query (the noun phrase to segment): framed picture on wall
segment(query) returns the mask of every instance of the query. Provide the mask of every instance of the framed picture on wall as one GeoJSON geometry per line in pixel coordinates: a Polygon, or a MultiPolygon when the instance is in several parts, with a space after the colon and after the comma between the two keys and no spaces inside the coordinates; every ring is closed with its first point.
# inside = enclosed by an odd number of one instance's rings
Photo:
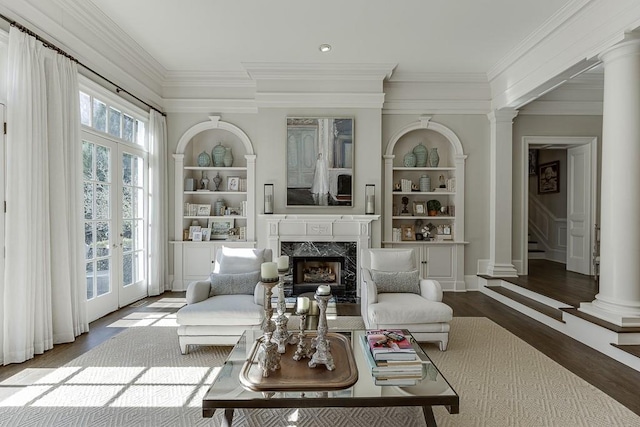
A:
{"type": "Polygon", "coordinates": [[[556,193],[560,191],[560,161],[554,161],[548,163],[540,164],[538,168],[538,194],[556,193]]]}
{"type": "Polygon", "coordinates": [[[286,123],[287,169],[286,175],[287,185],[286,206],[309,207],[353,206],[352,198],[354,185],[353,178],[354,148],[354,119],[347,117],[287,117],[286,123]]]}

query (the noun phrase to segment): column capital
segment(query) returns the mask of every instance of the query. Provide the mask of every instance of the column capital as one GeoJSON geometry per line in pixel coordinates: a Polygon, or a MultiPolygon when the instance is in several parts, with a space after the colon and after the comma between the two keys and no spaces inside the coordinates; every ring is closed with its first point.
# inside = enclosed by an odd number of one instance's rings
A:
{"type": "Polygon", "coordinates": [[[640,54],[640,31],[631,32],[625,33],[624,39],[620,42],[608,48],[599,54],[598,57],[603,62],[606,68],[607,63],[613,60],[630,55],[636,55],[640,54]]]}
{"type": "Polygon", "coordinates": [[[518,110],[511,108],[504,108],[499,110],[493,110],[487,114],[488,119],[493,123],[504,122],[512,122],[514,118],[518,115],[518,110]]]}

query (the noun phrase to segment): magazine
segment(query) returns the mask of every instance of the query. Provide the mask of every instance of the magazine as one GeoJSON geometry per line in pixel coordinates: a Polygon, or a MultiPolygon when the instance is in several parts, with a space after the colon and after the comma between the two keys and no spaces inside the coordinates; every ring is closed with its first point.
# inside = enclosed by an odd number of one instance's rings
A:
{"type": "Polygon", "coordinates": [[[416,353],[409,339],[405,337],[402,330],[390,329],[383,329],[381,330],[367,330],[366,335],[370,351],[376,361],[403,360],[414,360],[416,357],[416,353]]]}

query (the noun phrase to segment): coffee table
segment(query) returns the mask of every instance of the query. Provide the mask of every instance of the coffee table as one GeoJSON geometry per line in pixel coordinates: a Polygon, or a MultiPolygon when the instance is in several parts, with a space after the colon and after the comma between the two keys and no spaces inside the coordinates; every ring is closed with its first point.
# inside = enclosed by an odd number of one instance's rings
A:
{"type": "MultiPolygon", "coordinates": [[[[223,426],[231,427],[234,409],[285,408],[355,407],[378,407],[417,406],[422,407],[427,427],[436,426],[432,406],[445,406],[451,415],[459,413],[459,396],[407,331],[406,336],[411,340],[418,355],[428,367],[426,376],[414,386],[408,386],[376,385],[359,341],[365,330],[338,331],[348,336],[358,373],[358,379],[352,386],[339,390],[326,390],[319,381],[316,391],[309,391],[308,386],[304,391],[296,390],[275,390],[271,392],[249,390],[240,383],[240,375],[247,359],[250,357],[254,342],[262,336],[262,330],[246,330],[228,357],[211,386],[203,398],[203,417],[212,417],[217,409],[224,410],[223,426]]],[[[307,364],[307,359],[297,362],[307,364]]],[[[323,365],[312,369],[324,369],[323,365]]]]}

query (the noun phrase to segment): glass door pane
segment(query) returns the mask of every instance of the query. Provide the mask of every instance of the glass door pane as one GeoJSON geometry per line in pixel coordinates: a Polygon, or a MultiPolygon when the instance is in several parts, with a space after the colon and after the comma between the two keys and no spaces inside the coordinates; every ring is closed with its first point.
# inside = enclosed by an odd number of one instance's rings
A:
{"type": "Polygon", "coordinates": [[[86,278],[86,287],[89,319],[93,320],[117,308],[117,294],[114,298],[113,267],[113,252],[114,248],[112,243],[113,217],[113,209],[112,196],[113,192],[112,167],[112,147],[84,140],[82,146],[83,158],[84,211],[86,278]]]}
{"type": "Polygon", "coordinates": [[[124,291],[120,299],[121,304],[126,304],[146,295],[147,272],[146,263],[146,200],[146,172],[145,155],[137,150],[128,147],[122,149],[121,158],[122,169],[121,174],[122,178],[121,187],[121,228],[122,258],[122,284],[124,291]]]}

